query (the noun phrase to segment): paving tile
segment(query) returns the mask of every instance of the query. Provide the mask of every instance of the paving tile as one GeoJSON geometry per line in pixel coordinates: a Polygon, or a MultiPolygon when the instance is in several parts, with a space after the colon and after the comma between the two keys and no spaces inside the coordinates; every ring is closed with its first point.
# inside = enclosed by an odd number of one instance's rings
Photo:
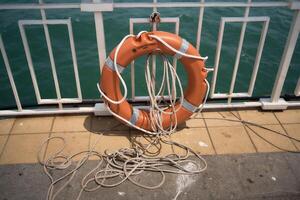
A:
{"type": "Polygon", "coordinates": [[[238,111],[240,115],[243,120],[258,124],[264,125],[265,124],[277,124],[279,123],[272,112],[263,112],[255,110],[246,110],[242,111],[238,111]]]}
{"type": "Polygon", "coordinates": [[[6,119],[0,119],[0,135],[4,134],[8,134],[10,131],[12,127],[15,120],[15,118],[8,118],[6,119]]]}
{"type": "Polygon", "coordinates": [[[192,118],[190,119],[189,119],[184,123],[178,125],[178,128],[183,128],[187,127],[192,128],[201,127],[205,127],[205,124],[203,119],[196,118],[192,118]]]}
{"type": "Polygon", "coordinates": [[[239,122],[235,122],[226,120],[227,119],[237,120],[239,119],[235,116],[238,116],[238,113],[235,111],[230,111],[232,112],[227,111],[223,111],[221,112],[203,112],[202,114],[204,118],[208,118],[204,120],[206,122],[208,127],[212,127],[227,126],[239,126],[243,125],[239,122]]]}
{"type": "Polygon", "coordinates": [[[9,136],[7,135],[0,135],[0,155],[2,151],[9,136]]]}
{"type": "Polygon", "coordinates": [[[63,132],[82,131],[90,131],[91,125],[91,116],[89,115],[79,115],[75,116],[57,116],[55,119],[52,132],[63,132]]]}
{"type": "MultiPolygon", "coordinates": [[[[254,126],[248,126],[252,129],[247,128],[249,134],[252,140],[257,148],[258,152],[274,152],[283,151],[268,143],[258,136],[251,130],[253,130],[268,141],[277,146],[284,149],[295,151],[295,147],[291,141],[287,138],[274,133],[271,131],[261,128],[254,126]]],[[[280,125],[265,125],[263,126],[267,128],[286,135],[286,134],[283,129],[280,125]]]]}
{"type": "Polygon", "coordinates": [[[33,133],[46,133],[50,132],[53,120],[53,117],[43,117],[39,116],[41,117],[31,117],[17,118],[12,129],[12,134],[16,134],[33,133]]]}
{"type": "MultiPolygon", "coordinates": [[[[295,138],[299,140],[300,140],[300,124],[284,124],[283,126],[289,135],[290,136],[295,138]]],[[[300,150],[300,142],[294,141],[293,141],[296,146],[297,146],[298,150],[300,150]]]]}
{"type": "MultiPolygon", "coordinates": [[[[191,148],[196,152],[202,155],[215,154],[214,150],[212,145],[208,134],[206,128],[185,128],[171,135],[172,141],[177,142],[191,148]]],[[[178,147],[174,146],[174,149],[175,153],[183,154],[186,152],[185,151],[178,147]]]]}
{"type": "Polygon", "coordinates": [[[291,110],[285,110],[281,112],[274,112],[274,113],[281,123],[300,123],[300,109],[295,109],[291,110]]]}
{"type": "MultiPolygon", "coordinates": [[[[66,145],[63,154],[67,156],[71,156],[72,155],[79,152],[88,150],[89,148],[90,134],[92,133],[88,132],[63,132],[61,133],[53,133],[52,132],[51,137],[62,137],[65,139],[66,145]]],[[[49,158],[50,155],[52,155],[63,146],[63,141],[59,139],[54,139],[49,142],[46,154],[46,158],[49,158]]],[[[74,158],[74,160],[79,160],[83,156],[79,156],[74,158]]]]}
{"type": "Polygon", "coordinates": [[[119,121],[117,120],[113,117],[101,117],[93,116],[92,119],[91,131],[94,132],[99,132],[109,130],[113,130],[117,131],[120,130],[124,130],[128,131],[129,129],[130,128],[119,121]]]}
{"type": "Polygon", "coordinates": [[[29,163],[36,163],[37,161],[37,154],[41,144],[48,136],[48,134],[27,134],[25,135],[10,135],[6,146],[0,159],[0,164],[10,164],[29,163]]]}
{"type": "Polygon", "coordinates": [[[211,136],[213,144],[214,144],[217,154],[231,154],[252,153],[256,152],[253,145],[243,126],[233,126],[231,127],[208,127],[210,136],[211,136]]]}
{"type": "Polygon", "coordinates": [[[108,154],[109,153],[113,152],[122,148],[127,148],[131,147],[129,137],[129,131],[126,132],[122,131],[111,131],[107,132],[104,132],[100,134],[98,133],[91,133],[91,137],[90,142],[91,146],[95,144],[97,142],[96,147],[95,145],[95,150],[103,154],[107,149],[108,154]]]}

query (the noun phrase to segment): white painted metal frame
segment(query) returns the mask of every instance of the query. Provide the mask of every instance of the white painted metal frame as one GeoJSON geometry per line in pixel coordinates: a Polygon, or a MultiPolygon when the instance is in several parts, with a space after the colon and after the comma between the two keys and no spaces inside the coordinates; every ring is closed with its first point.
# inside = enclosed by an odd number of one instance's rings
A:
{"type": "Polygon", "coordinates": [[[82,96],[79,77],[75,46],[74,41],[72,27],[70,19],[54,19],[52,20],[19,20],[19,27],[23,44],[31,76],[38,104],[59,104],[61,109],[63,103],[78,103],[82,102],[82,96]],[[67,25],[71,51],[74,71],[74,72],[78,98],[62,98],[61,95],[57,75],[56,70],[55,63],[52,50],[50,38],[49,34],[48,29],[45,29],[46,39],[50,60],[53,78],[54,80],[56,93],[57,95],[57,99],[42,99],[40,93],[39,87],[37,81],[30,50],[25,30],[25,25],[56,25],[59,24],[63,24],[67,25]]]}
{"type": "Polygon", "coordinates": [[[98,52],[99,66],[100,70],[100,74],[102,73],[102,69],[105,63],[106,57],[106,52],[105,35],[104,30],[103,17],[102,12],[95,12],[94,15],[95,24],[96,34],[97,44],[98,52]]]}
{"type": "Polygon", "coordinates": [[[228,98],[228,103],[231,103],[231,98],[238,97],[248,97],[252,96],[260,61],[263,49],[266,36],[268,29],[269,21],[270,21],[269,17],[221,17],[220,25],[217,45],[216,52],[214,68],[213,76],[211,84],[211,90],[210,97],[215,99],[222,98],[228,98]],[[221,53],[222,44],[225,26],[225,22],[263,22],[263,26],[258,47],[255,61],[251,78],[250,84],[247,92],[243,93],[234,93],[235,82],[239,65],[240,58],[244,37],[246,26],[243,25],[242,29],[235,63],[231,83],[229,93],[215,93],[218,72],[221,53]]]}
{"type": "MultiPolygon", "coordinates": [[[[279,109],[278,110],[286,109],[291,103],[286,101],[282,98],[280,98],[280,97],[282,90],[291,61],[295,48],[300,30],[300,3],[298,2],[292,2],[290,8],[292,9],[296,9],[290,28],[289,34],[286,42],[284,50],[279,67],[276,77],[271,96],[270,98],[264,98],[260,99],[260,101],[262,105],[262,109],[269,110],[279,109]]],[[[297,85],[295,92],[299,90],[297,85]]],[[[298,80],[298,84],[299,86],[299,82],[298,80]]]]}
{"type": "MultiPolygon", "coordinates": [[[[146,99],[148,98],[144,96],[138,97],[135,96],[135,67],[134,62],[135,61],[131,62],[131,88],[132,100],[141,100],[146,99]]],[[[149,18],[130,18],[129,21],[129,30],[130,34],[134,34],[134,24],[149,24],[149,18]]],[[[180,21],[178,17],[171,17],[167,18],[161,18],[161,22],[159,23],[175,23],[175,34],[179,35],[179,27],[180,21]]],[[[173,61],[173,65],[176,70],[177,64],[177,59],[174,58],[173,61]]]]}
{"type": "Polygon", "coordinates": [[[299,10],[295,12],[294,16],[289,33],[288,37],[282,57],[279,67],[274,86],[272,91],[271,100],[272,103],[276,103],[279,100],[281,93],[285,80],[291,61],[298,38],[300,30],[300,10],[299,10]]]}
{"type": "Polygon", "coordinates": [[[20,101],[16,86],[14,80],[10,65],[6,52],[3,42],[1,34],[0,35],[0,48],[4,63],[7,73],[10,83],[14,96],[19,113],[20,112],[22,111],[22,107],[20,101]]]}
{"type": "MultiPolygon", "coordinates": [[[[128,2],[118,3],[109,2],[105,4],[101,3],[95,0],[91,3],[42,3],[42,0],[39,0],[39,4],[35,3],[7,4],[0,4],[0,10],[16,10],[14,9],[29,10],[36,9],[41,11],[42,17],[42,23],[36,23],[43,25],[50,58],[53,62],[50,59],[52,72],[56,72],[54,58],[50,56],[51,52],[51,40],[48,31],[47,24],[66,23],[61,20],[46,20],[45,9],[79,9],[83,12],[93,12],[95,22],[98,52],[99,57],[100,73],[106,57],[105,36],[102,12],[107,11],[113,11],[114,8],[122,9],[141,8],[153,8],[153,12],[160,8],[199,8],[199,14],[196,46],[199,51],[199,45],[200,47],[204,8],[245,8],[244,18],[248,18],[249,8],[255,8],[286,7],[295,10],[295,16],[291,26],[281,63],[277,74],[277,78],[273,88],[272,94],[270,99],[253,102],[231,102],[231,98],[238,96],[240,97],[252,95],[262,50],[263,50],[263,43],[267,29],[267,25],[265,21],[264,27],[265,31],[262,31],[260,42],[258,48],[249,88],[247,93],[233,93],[234,85],[235,80],[231,82],[232,94],[229,96],[225,94],[228,99],[228,103],[209,103],[204,106],[205,109],[218,108],[232,108],[261,107],[265,108],[267,103],[269,103],[268,107],[272,109],[283,109],[289,106],[300,106],[300,101],[293,101],[283,102],[285,106],[280,106],[282,103],[280,96],[289,66],[291,56],[294,51],[294,44],[298,37],[299,31],[300,16],[299,12],[300,8],[300,3],[284,1],[253,2],[249,0],[246,2],[205,2],[205,0],[200,0],[197,2],[158,2],[155,0],[151,3],[128,2]]],[[[3,56],[9,79],[16,99],[18,110],[0,110],[0,116],[17,115],[51,114],[70,113],[87,113],[96,112],[100,110],[101,114],[107,114],[104,108],[90,107],[68,108],[62,108],[62,103],[80,103],[82,99],[77,67],[76,55],[73,38],[71,23],[67,23],[68,27],[73,60],[75,60],[74,67],[78,96],[78,99],[67,99],[63,98],[59,99],[43,99],[39,98],[38,104],[47,104],[58,103],[61,109],[53,108],[22,109],[20,100],[18,104],[18,95],[2,40],[0,42],[1,51],[3,56]]],[[[39,94],[38,85],[37,85],[25,31],[23,25],[20,29],[23,42],[27,43],[24,47],[30,71],[34,84],[36,94],[39,94]]],[[[294,93],[300,95],[300,82],[299,80],[294,93]]],[[[135,100],[147,100],[149,97],[135,97],[135,100]]],[[[239,45],[242,46],[244,35],[240,39],[239,45]]],[[[56,91],[58,95],[59,86],[57,79],[56,91]]],[[[247,22],[242,21],[244,28],[247,22]]],[[[237,67],[233,75],[236,77],[237,67]]],[[[221,47],[220,40],[217,44],[221,47]]],[[[223,94],[215,94],[217,97],[223,94]]],[[[95,104],[99,106],[104,104],[95,104]]],[[[32,22],[37,20],[29,20],[32,22]]],[[[239,46],[237,54],[240,50],[239,46]]]]}
{"type": "MultiPolygon", "coordinates": [[[[167,2],[149,3],[145,2],[143,3],[135,2],[113,3],[113,8],[154,8],[152,7],[161,8],[196,8],[207,7],[220,8],[231,7],[235,8],[240,7],[238,8],[247,7],[261,8],[270,7],[287,7],[291,5],[291,2],[285,1],[280,1],[258,2],[254,2],[250,3],[244,2],[225,2],[219,1],[221,2],[204,2],[206,3],[198,2],[167,2]]],[[[29,3],[20,3],[16,4],[0,4],[0,10],[27,9],[25,10],[32,9],[85,9],[87,3],[47,3],[43,4],[29,3]]],[[[91,10],[95,12],[99,11],[103,11],[103,6],[96,6],[91,10]]],[[[104,11],[107,10],[107,4],[104,9],[104,11]]]]}
{"type": "MultiPolygon", "coordinates": [[[[198,21],[197,39],[196,40],[196,48],[198,51],[199,53],[201,40],[202,30],[203,19],[204,11],[204,7],[200,7],[198,21]]],[[[202,5],[205,1],[206,0],[201,0],[202,5]]]]}

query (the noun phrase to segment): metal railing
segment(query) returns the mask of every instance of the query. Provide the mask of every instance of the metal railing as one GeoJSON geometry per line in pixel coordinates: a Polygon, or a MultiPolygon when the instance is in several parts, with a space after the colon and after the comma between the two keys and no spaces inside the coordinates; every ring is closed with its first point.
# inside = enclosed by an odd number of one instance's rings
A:
{"type": "MultiPolygon", "coordinates": [[[[97,104],[92,107],[81,106],[75,108],[66,106],[65,104],[77,104],[83,101],[79,77],[75,46],[74,43],[71,19],[46,19],[46,10],[73,9],[80,9],[81,12],[90,12],[94,13],[95,28],[97,39],[97,43],[100,71],[105,62],[106,56],[105,33],[103,22],[103,12],[109,12],[113,13],[114,8],[124,9],[139,8],[152,8],[154,12],[159,8],[199,8],[198,25],[197,29],[196,48],[199,50],[205,8],[245,8],[244,17],[221,17],[215,57],[213,77],[211,83],[211,90],[210,95],[211,99],[227,98],[227,102],[223,103],[207,103],[204,108],[230,108],[261,107],[264,109],[285,109],[289,106],[300,106],[300,101],[286,101],[280,97],[298,37],[300,29],[300,2],[253,2],[249,0],[246,2],[206,2],[202,0],[198,2],[158,2],[155,0],[151,3],[115,3],[108,1],[95,0],[91,2],[73,3],[44,3],[40,0],[38,4],[0,4],[0,10],[14,10],[18,9],[27,10],[40,10],[41,14],[41,20],[19,20],[19,27],[26,57],[38,105],[47,104],[57,104],[58,108],[42,108],[38,107],[34,109],[23,109],[5,48],[5,44],[0,33],[0,47],[5,66],[16,103],[17,110],[0,110],[0,116],[17,115],[51,114],[60,113],[78,113],[95,112],[96,114],[103,115],[107,114],[103,104],[97,104]],[[262,53],[270,20],[269,16],[253,16],[249,17],[249,12],[251,8],[268,8],[271,7],[285,7],[294,11],[294,16],[278,70],[277,75],[270,98],[257,101],[232,102],[233,98],[251,97],[253,93],[254,87],[262,53]],[[78,98],[62,98],[53,55],[49,33],[48,26],[53,24],[63,24],[67,26],[69,37],[78,98]],[[24,26],[38,24],[43,26],[49,55],[53,79],[57,98],[55,99],[42,99],[40,93],[33,64],[24,26]],[[242,23],[242,28],[238,45],[229,92],[227,93],[215,93],[225,23],[228,22],[237,22],[242,23]],[[261,34],[249,87],[247,92],[234,93],[234,90],[247,23],[258,22],[263,23],[263,28],[261,34]]],[[[147,97],[135,96],[135,78],[134,63],[131,63],[131,70],[132,99],[147,100],[147,97]]],[[[161,18],[161,23],[175,23],[175,31],[178,35],[179,29],[179,17],[171,17],[169,18],[161,18]]],[[[129,30],[133,34],[133,26],[137,23],[149,23],[147,18],[129,18],[130,25],[129,30]]],[[[294,92],[296,96],[300,96],[300,78],[294,92]]],[[[176,59],[173,64],[176,66],[176,59]]]]}

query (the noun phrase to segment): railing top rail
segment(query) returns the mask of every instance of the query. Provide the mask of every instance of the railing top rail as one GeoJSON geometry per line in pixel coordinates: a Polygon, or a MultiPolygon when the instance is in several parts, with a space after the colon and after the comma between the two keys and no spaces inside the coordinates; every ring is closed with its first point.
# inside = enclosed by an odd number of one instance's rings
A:
{"type": "MultiPolygon", "coordinates": [[[[168,2],[148,3],[128,2],[116,3],[112,3],[113,8],[154,8],[152,7],[161,8],[177,8],[175,7],[181,8],[196,7],[194,8],[201,7],[241,7],[239,8],[246,7],[254,7],[258,8],[267,7],[291,7],[292,2],[283,1],[277,2],[279,1],[273,1],[269,2],[253,2],[249,3],[245,2],[168,2]]],[[[13,4],[7,3],[9,4],[0,4],[0,10],[29,9],[80,9],[82,4],[98,4],[96,3],[45,3],[41,4],[35,3],[25,3],[13,4]]],[[[97,3],[100,4],[102,3],[97,3]]]]}
{"type": "Polygon", "coordinates": [[[170,8],[179,7],[183,8],[192,7],[288,7],[291,3],[284,1],[280,2],[255,2],[251,3],[243,2],[171,2],[151,3],[116,3],[114,4],[114,8],[150,8],[154,7],[163,8],[170,8]]]}
{"type": "MultiPolygon", "coordinates": [[[[157,8],[199,8],[199,12],[197,36],[197,49],[199,50],[201,35],[203,17],[205,8],[244,8],[245,12],[243,16],[239,17],[221,17],[214,68],[216,73],[220,55],[225,22],[242,22],[243,26],[241,32],[239,46],[236,55],[236,59],[229,92],[227,93],[214,93],[215,83],[217,73],[214,74],[214,81],[212,85],[212,98],[218,99],[225,98],[229,99],[227,103],[215,103],[204,105],[208,108],[225,108],[256,107],[260,106],[264,109],[285,109],[289,106],[300,106],[300,101],[286,101],[280,97],[299,33],[300,13],[300,1],[281,0],[277,1],[252,2],[251,0],[244,0],[244,2],[236,2],[232,0],[229,2],[223,2],[220,0],[217,2],[207,2],[204,0],[194,0],[194,2],[159,2],[155,0],[152,2],[127,2],[115,3],[111,0],[94,3],[94,0],[87,0],[90,2],[66,3],[45,3],[41,0],[37,3],[12,3],[0,4],[0,12],[4,10],[40,10],[42,16],[42,20],[30,20],[18,19],[19,27],[26,57],[36,95],[38,105],[47,104],[57,104],[59,108],[23,109],[12,74],[2,39],[0,33],[0,40],[1,52],[15,98],[18,111],[14,110],[0,110],[0,115],[20,115],[43,114],[76,113],[94,112],[102,114],[106,112],[102,104],[96,104],[95,107],[68,107],[64,105],[68,103],[75,104],[82,103],[83,99],[81,91],[72,27],[70,19],[46,19],[45,9],[46,10],[77,9],[82,12],[90,12],[94,14],[95,27],[96,33],[99,62],[99,68],[103,66],[106,58],[105,35],[104,23],[102,12],[109,11],[116,9],[132,9],[136,8],[145,9],[152,9],[157,12],[157,8]],[[269,16],[249,16],[249,10],[252,8],[280,8],[278,7],[294,10],[294,19],[291,25],[290,31],[277,75],[276,81],[273,87],[273,91],[270,98],[266,99],[261,98],[258,102],[232,102],[231,99],[238,97],[252,97],[254,87],[266,36],[268,30],[269,16]],[[57,99],[42,99],[40,95],[38,85],[36,79],[26,36],[23,25],[31,25],[34,24],[43,24],[48,50],[57,95],[57,99]],[[63,98],[60,93],[59,83],[57,79],[56,70],[48,28],[49,24],[67,24],[77,90],[78,97],[74,98],[63,98]],[[241,92],[235,93],[234,90],[239,63],[247,22],[264,22],[260,40],[251,77],[251,81],[247,92],[241,92]]],[[[149,97],[135,96],[134,87],[134,67],[131,65],[132,100],[137,100],[148,101],[149,97]]],[[[161,19],[171,22],[175,22],[175,31],[178,35],[179,27],[179,18],[164,18],[161,19]]],[[[133,32],[133,23],[148,22],[147,18],[136,20],[130,19],[130,32],[133,32]]],[[[299,95],[300,82],[299,80],[294,94],[299,95]]],[[[176,61],[174,65],[176,69],[176,61]]]]}

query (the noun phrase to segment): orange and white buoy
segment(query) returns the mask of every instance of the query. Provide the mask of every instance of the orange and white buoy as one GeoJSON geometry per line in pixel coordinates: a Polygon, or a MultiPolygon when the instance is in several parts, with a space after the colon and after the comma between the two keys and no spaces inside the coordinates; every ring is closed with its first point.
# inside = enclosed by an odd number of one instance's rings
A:
{"type": "Polygon", "coordinates": [[[199,107],[202,103],[207,91],[206,77],[207,73],[204,62],[205,58],[201,57],[195,47],[177,35],[171,33],[159,31],[155,31],[151,32],[143,32],[135,37],[130,36],[123,39],[122,44],[113,50],[108,57],[103,67],[102,72],[99,89],[107,105],[112,112],[119,116],[123,121],[149,131],[154,131],[151,125],[151,118],[148,110],[133,108],[126,99],[126,95],[122,95],[120,87],[120,75],[131,62],[141,56],[154,53],[158,51],[162,53],[176,57],[183,65],[187,73],[188,80],[188,84],[185,90],[182,100],[178,100],[175,105],[175,109],[169,108],[164,111],[166,112],[161,113],[161,124],[163,128],[169,128],[175,120],[179,124],[187,120],[193,113],[197,111],[199,107]]]}

